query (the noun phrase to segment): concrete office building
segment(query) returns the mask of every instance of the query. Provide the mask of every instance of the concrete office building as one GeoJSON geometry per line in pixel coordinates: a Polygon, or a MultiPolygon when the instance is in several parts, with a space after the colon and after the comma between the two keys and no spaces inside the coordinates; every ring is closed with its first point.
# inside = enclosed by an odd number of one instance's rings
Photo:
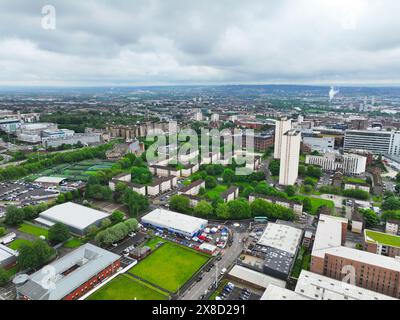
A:
{"type": "Polygon", "coordinates": [[[280,171],[279,176],[279,185],[295,185],[298,175],[299,156],[300,152],[301,136],[301,132],[294,130],[290,130],[283,134],[281,141],[280,171]]]}
{"type": "Polygon", "coordinates": [[[314,137],[306,136],[304,137],[303,138],[303,144],[308,145],[312,152],[313,151],[317,151],[321,153],[333,152],[335,143],[335,138],[333,137],[314,137]]]}
{"type": "Polygon", "coordinates": [[[358,149],[367,150],[375,154],[379,154],[400,155],[400,131],[385,131],[363,130],[347,130],[345,134],[344,143],[344,151],[347,152],[352,149],[358,149]]]}
{"type": "Polygon", "coordinates": [[[274,158],[276,159],[280,159],[281,155],[282,138],[284,134],[288,131],[292,129],[291,119],[282,118],[282,119],[275,122],[275,132],[274,153],[274,158]]]}
{"type": "Polygon", "coordinates": [[[348,175],[359,175],[364,173],[366,169],[367,158],[363,156],[352,154],[347,154],[341,155],[334,153],[328,153],[322,156],[307,155],[305,160],[306,164],[316,165],[321,167],[323,171],[335,172],[335,171],[339,170],[348,175]]]}
{"type": "Polygon", "coordinates": [[[311,258],[310,271],[322,275],[341,281],[346,274],[346,268],[354,268],[354,285],[397,298],[400,298],[400,263],[397,259],[344,246],[346,236],[347,224],[347,219],[332,216],[320,215],[319,221],[315,237],[311,258]]]}

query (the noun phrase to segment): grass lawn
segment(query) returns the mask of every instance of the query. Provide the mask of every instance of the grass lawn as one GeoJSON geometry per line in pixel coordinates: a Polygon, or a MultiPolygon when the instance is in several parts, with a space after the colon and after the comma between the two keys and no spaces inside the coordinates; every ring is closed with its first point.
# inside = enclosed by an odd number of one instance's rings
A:
{"type": "Polygon", "coordinates": [[[38,237],[44,235],[47,239],[48,235],[48,230],[40,227],[35,226],[28,224],[23,223],[18,229],[19,231],[33,235],[38,237]]]}
{"type": "Polygon", "coordinates": [[[366,236],[377,242],[382,244],[387,245],[393,246],[400,247],[400,236],[397,236],[375,231],[370,230],[366,230],[366,236]]]}
{"type": "Polygon", "coordinates": [[[153,250],[154,250],[157,244],[157,243],[162,242],[166,242],[165,240],[160,237],[156,237],[152,238],[145,243],[144,246],[148,246],[149,247],[153,250]]]}
{"type": "Polygon", "coordinates": [[[215,188],[207,190],[207,193],[206,191],[205,196],[212,198],[220,196],[220,194],[228,189],[229,188],[225,185],[217,185],[215,188]]]}
{"type": "Polygon", "coordinates": [[[366,182],[364,179],[353,177],[347,177],[343,180],[345,180],[345,182],[350,183],[359,184],[363,185],[367,183],[366,182]]]}
{"type": "Polygon", "coordinates": [[[76,248],[82,245],[82,241],[80,239],[76,238],[73,238],[71,239],[66,242],[65,241],[64,247],[69,248],[76,248]]]}
{"type": "Polygon", "coordinates": [[[128,271],[138,276],[167,290],[171,292],[175,292],[192,277],[193,274],[197,271],[208,261],[209,257],[204,254],[199,253],[193,250],[167,242],[142,261],[128,271]]]}
{"type": "Polygon", "coordinates": [[[19,250],[20,246],[24,244],[29,245],[31,245],[31,241],[23,239],[16,239],[8,245],[8,247],[14,250],[19,250]]]}
{"type": "Polygon", "coordinates": [[[128,275],[123,274],[118,276],[87,298],[87,300],[166,300],[167,296],[164,295],[147,285],[135,279],[128,275]]]}
{"type": "MultiPolygon", "coordinates": [[[[312,197],[307,197],[310,199],[312,208],[311,207],[311,211],[309,213],[313,215],[316,215],[319,207],[324,205],[334,210],[335,206],[334,202],[330,200],[312,197]]],[[[291,197],[290,199],[295,200],[302,201],[307,196],[296,195],[298,196],[291,197]]]]}
{"type": "Polygon", "coordinates": [[[228,282],[229,281],[225,279],[221,281],[218,287],[209,298],[208,300],[215,300],[215,299],[222,291],[225,286],[228,282]]]}

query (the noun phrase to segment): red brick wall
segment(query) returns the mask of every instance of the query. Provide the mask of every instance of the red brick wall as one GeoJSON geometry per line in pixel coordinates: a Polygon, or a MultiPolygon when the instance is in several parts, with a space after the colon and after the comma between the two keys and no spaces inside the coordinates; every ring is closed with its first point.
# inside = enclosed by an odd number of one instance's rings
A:
{"type": "Polygon", "coordinates": [[[117,271],[120,266],[120,260],[117,260],[112,264],[107,267],[89,280],[81,285],[81,286],[62,299],[64,300],[75,300],[81,297],[98,284],[112,275],[117,271]]]}

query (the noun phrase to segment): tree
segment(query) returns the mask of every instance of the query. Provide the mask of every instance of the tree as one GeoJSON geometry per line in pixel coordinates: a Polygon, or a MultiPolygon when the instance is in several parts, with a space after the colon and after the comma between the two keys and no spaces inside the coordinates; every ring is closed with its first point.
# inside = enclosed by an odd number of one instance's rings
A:
{"type": "Polygon", "coordinates": [[[286,194],[290,197],[294,196],[296,192],[296,188],[295,190],[294,186],[289,186],[291,185],[287,186],[286,186],[285,190],[286,194]]]}
{"type": "Polygon", "coordinates": [[[137,219],[131,218],[127,220],[123,223],[128,227],[129,231],[129,232],[133,232],[137,230],[138,228],[138,221],[136,220],[137,219]]]}
{"type": "Polygon", "coordinates": [[[124,220],[125,214],[121,211],[117,210],[113,212],[111,216],[111,221],[115,223],[122,222],[124,220]]]}
{"type": "Polygon", "coordinates": [[[236,199],[238,200],[233,200],[228,202],[228,207],[230,216],[234,219],[246,219],[251,217],[251,212],[250,207],[247,201],[240,199],[236,199]]]}
{"type": "Polygon", "coordinates": [[[322,171],[321,168],[310,165],[308,167],[307,165],[306,174],[307,176],[319,179],[322,175],[322,171]]]}
{"type": "Polygon", "coordinates": [[[65,195],[61,193],[62,194],[59,194],[56,200],[57,203],[60,204],[64,203],[66,201],[65,196],[65,195]]]}
{"type": "Polygon", "coordinates": [[[379,217],[373,210],[369,209],[360,209],[359,211],[362,215],[364,218],[366,222],[366,226],[369,227],[374,227],[380,224],[380,220],[379,217]]]}
{"type": "Polygon", "coordinates": [[[0,268],[0,286],[2,286],[6,284],[10,279],[8,273],[4,268],[0,268]]]}
{"type": "Polygon", "coordinates": [[[22,244],[19,249],[19,254],[17,260],[19,270],[26,270],[35,269],[40,266],[44,264],[48,261],[50,257],[54,255],[55,251],[52,247],[48,246],[43,240],[37,239],[31,244],[22,244]]]}
{"type": "Polygon", "coordinates": [[[305,197],[302,201],[303,205],[303,209],[306,213],[307,211],[309,214],[312,209],[312,204],[311,200],[307,197],[305,197]]]}
{"type": "Polygon", "coordinates": [[[349,197],[357,199],[366,200],[370,198],[369,193],[363,190],[359,189],[349,189],[343,191],[343,195],[349,197]]]}
{"type": "Polygon", "coordinates": [[[123,203],[127,206],[129,210],[129,214],[131,217],[135,217],[139,214],[146,210],[149,206],[149,203],[148,198],[130,189],[126,189],[123,194],[122,199],[123,203]]]}
{"type": "Polygon", "coordinates": [[[99,232],[99,228],[97,226],[93,225],[91,226],[89,226],[87,230],[87,234],[89,237],[93,237],[97,235],[96,234],[99,232]]]}
{"type": "Polygon", "coordinates": [[[313,190],[313,186],[312,186],[308,184],[307,184],[303,186],[303,191],[308,194],[312,192],[313,190]]]}
{"type": "Polygon", "coordinates": [[[186,197],[181,195],[175,195],[170,198],[169,207],[171,210],[176,211],[182,213],[190,213],[190,202],[189,198],[186,197]]]}
{"type": "Polygon", "coordinates": [[[243,191],[243,197],[248,198],[249,198],[250,194],[254,193],[255,191],[255,189],[253,187],[249,186],[247,186],[243,191]]]}
{"type": "Polygon", "coordinates": [[[67,226],[61,223],[57,223],[50,227],[48,234],[48,238],[51,244],[57,244],[65,241],[69,239],[70,237],[70,232],[67,226]]]}
{"type": "Polygon", "coordinates": [[[74,197],[73,196],[72,192],[67,192],[66,191],[65,196],[66,201],[70,201],[73,200],[74,197]]]}
{"type": "Polygon", "coordinates": [[[5,235],[6,231],[6,228],[4,227],[0,227],[0,237],[5,235]]]}
{"type": "Polygon", "coordinates": [[[101,228],[108,228],[112,223],[110,219],[108,218],[106,218],[102,220],[101,224],[101,228]]]}
{"type": "Polygon", "coordinates": [[[24,218],[28,220],[31,220],[37,217],[38,216],[38,212],[37,207],[30,205],[23,208],[24,215],[24,218]]]}
{"type": "Polygon", "coordinates": [[[207,176],[205,179],[205,185],[207,189],[211,189],[216,187],[217,186],[217,182],[215,178],[212,176],[207,176]]]}
{"type": "Polygon", "coordinates": [[[230,217],[229,208],[227,203],[218,203],[216,207],[216,215],[219,219],[228,220],[230,217]]]}
{"type": "Polygon", "coordinates": [[[55,250],[51,247],[44,241],[40,239],[36,239],[32,244],[32,247],[37,257],[38,266],[40,266],[48,262],[49,258],[55,254],[55,250]]]}
{"type": "Polygon", "coordinates": [[[18,225],[22,223],[25,217],[24,215],[24,211],[21,209],[13,205],[7,207],[5,217],[5,222],[7,225],[14,226],[18,225]]]}
{"type": "Polygon", "coordinates": [[[234,171],[228,168],[224,170],[222,177],[224,182],[229,184],[233,182],[234,182],[235,176],[235,175],[234,171]]]}
{"type": "Polygon", "coordinates": [[[307,171],[306,172],[306,167],[303,165],[299,165],[298,170],[298,175],[301,176],[305,176],[307,171]]]}
{"type": "Polygon", "coordinates": [[[211,204],[206,201],[203,200],[199,202],[194,209],[194,211],[195,215],[199,216],[206,217],[210,216],[213,212],[213,208],[211,204]]]}
{"type": "Polygon", "coordinates": [[[280,161],[276,159],[275,159],[271,161],[269,165],[269,169],[271,173],[273,176],[277,176],[279,175],[280,167],[280,161]]]}
{"type": "Polygon", "coordinates": [[[382,209],[386,211],[387,210],[400,210],[400,198],[394,196],[390,196],[384,200],[382,204],[382,209]]]}
{"type": "Polygon", "coordinates": [[[315,181],[314,179],[310,177],[306,177],[304,180],[303,184],[306,185],[308,185],[314,187],[315,185],[315,181]]]}
{"type": "Polygon", "coordinates": [[[132,176],[132,182],[139,184],[147,184],[151,182],[152,180],[152,174],[148,168],[149,167],[134,167],[131,172],[132,176]]]}
{"type": "Polygon", "coordinates": [[[251,212],[252,216],[265,216],[269,218],[275,219],[288,220],[294,220],[294,214],[293,210],[287,208],[276,204],[271,203],[262,199],[255,199],[250,205],[251,212]]]}

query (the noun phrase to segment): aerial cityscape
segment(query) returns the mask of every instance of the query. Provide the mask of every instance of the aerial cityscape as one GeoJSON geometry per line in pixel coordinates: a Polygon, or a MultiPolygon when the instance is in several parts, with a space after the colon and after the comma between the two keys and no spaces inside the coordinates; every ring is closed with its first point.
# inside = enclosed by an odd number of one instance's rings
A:
{"type": "Polygon", "coordinates": [[[19,0],[1,2],[0,73],[0,302],[36,300],[85,300],[84,304],[107,300],[156,301],[153,314],[189,315],[194,310],[168,308],[169,304],[193,300],[203,305],[231,303],[231,309],[200,309],[199,313],[244,315],[247,302],[265,305],[273,301],[316,300],[400,300],[400,25],[390,14],[400,8],[396,1],[225,1],[196,3],[187,1],[57,1],[50,3],[19,0]],[[19,26],[7,24],[13,18],[19,26]]]}

